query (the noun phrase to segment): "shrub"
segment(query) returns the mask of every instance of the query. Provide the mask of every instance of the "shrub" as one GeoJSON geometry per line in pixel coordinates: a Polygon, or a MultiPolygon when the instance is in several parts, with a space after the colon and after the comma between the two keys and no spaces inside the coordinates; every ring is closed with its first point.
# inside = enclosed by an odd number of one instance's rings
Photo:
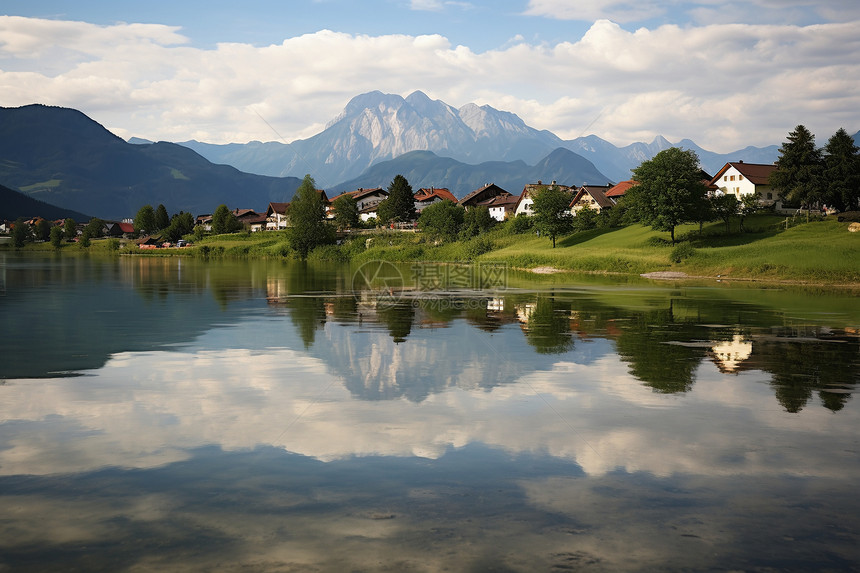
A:
{"type": "Polygon", "coordinates": [[[675,263],[679,263],[695,254],[695,250],[691,243],[685,242],[686,243],[679,244],[674,248],[672,250],[670,254],[670,262],[675,263]]]}
{"type": "Polygon", "coordinates": [[[471,260],[477,258],[477,257],[493,250],[494,248],[492,241],[485,237],[480,236],[466,243],[464,249],[464,253],[467,259],[471,260]]]}

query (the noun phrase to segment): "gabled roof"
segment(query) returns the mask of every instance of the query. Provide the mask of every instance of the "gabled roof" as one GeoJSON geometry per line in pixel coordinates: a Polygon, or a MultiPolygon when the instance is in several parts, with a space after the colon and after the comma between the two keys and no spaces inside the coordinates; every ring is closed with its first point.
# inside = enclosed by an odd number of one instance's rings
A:
{"type": "Polygon", "coordinates": [[[446,188],[430,188],[421,188],[414,194],[415,201],[419,201],[421,202],[428,201],[436,197],[443,200],[447,199],[457,204],[457,198],[446,188]]]}
{"type": "Polygon", "coordinates": [[[523,190],[519,196],[516,205],[516,209],[519,209],[520,203],[533,194],[541,189],[551,187],[555,187],[565,191],[571,191],[571,187],[564,185],[559,185],[555,180],[548,184],[544,184],[540,179],[537,183],[529,183],[524,186],[523,190]]]}
{"type": "Polygon", "coordinates": [[[477,205],[491,207],[505,207],[507,210],[516,205],[519,201],[519,197],[506,192],[487,200],[477,203],[477,205]]]}
{"type": "Polygon", "coordinates": [[[117,224],[122,232],[125,233],[133,233],[134,231],[134,226],[132,223],[122,222],[117,223],[117,224]]]}
{"type": "Polygon", "coordinates": [[[625,195],[628,190],[639,183],[633,180],[626,180],[618,183],[605,192],[605,196],[612,199],[616,200],[621,197],[625,195]]]}
{"type": "Polygon", "coordinates": [[[267,217],[272,215],[276,213],[283,215],[287,212],[286,211],[290,204],[289,202],[270,202],[266,212],[267,217]]]}
{"type": "Polygon", "coordinates": [[[367,189],[359,188],[358,190],[350,192],[357,201],[365,197],[376,193],[380,193],[388,197],[388,192],[378,187],[377,188],[367,189]]]}
{"type": "Polygon", "coordinates": [[[322,201],[324,204],[328,204],[329,200],[324,190],[319,190],[319,189],[315,191],[321,196],[322,201]]]}
{"type": "Polygon", "coordinates": [[[713,178],[710,179],[709,185],[716,185],[719,180],[725,173],[729,169],[733,167],[748,180],[756,185],[764,185],[768,184],[770,174],[777,169],[776,164],[761,164],[747,163],[741,161],[726,163],[713,178]]]}
{"type": "Polygon", "coordinates": [[[490,183],[476,190],[471,192],[458,201],[461,206],[472,205],[476,205],[478,202],[487,200],[492,197],[504,193],[508,192],[493,183],[490,183]]]}
{"type": "Polygon", "coordinates": [[[581,187],[574,196],[569,207],[573,207],[580,199],[586,195],[592,197],[600,208],[611,208],[614,204],[614,202],[606,196],[607,187],[603,186],[590,186],[586,185],[581,187]]]}

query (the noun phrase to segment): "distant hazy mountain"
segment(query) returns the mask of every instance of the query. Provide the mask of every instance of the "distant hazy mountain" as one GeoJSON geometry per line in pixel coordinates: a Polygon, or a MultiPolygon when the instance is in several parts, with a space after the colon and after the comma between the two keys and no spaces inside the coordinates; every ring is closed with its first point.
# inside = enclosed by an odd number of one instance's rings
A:
{"type": "Polygon", "coordinates": [[[308,139],[287,144],[251,142],[245,145],[212,145],[191,141],[182,143],[214,162],[230,164],[244,170],[271,175],[291,175],[299,177],[309,172],[321,186],[330,187],[359,175],[374,163],[395,158],[410,151],[425,150],[466,163],[522,160],[532,164],[563,144],[562,140],[548,131],[540,131],[526,125],[518,116],[486,106],[468,104],[458,109],[417,91],[405,98],[375,91],[354,97],[341,114],[329,123],[324,131],[308,139]]]}
{"type": "Polygon", "coordinates": [[[163,203],[171,214],[183,210],[196,214],[214,211],[221,202],[233,207],[265,209],[269,201],[288,201],[300,183],[299,179],[268,177],[243,173],[230,166],[214,165],[188,148],[171,143],[133,144],[125,142],[79,111],[64,108],[32,105],[18,108],[0,108],[0,183],[17,189],[31,197],[55,205],[105,218],[116,219],[133,216],[142,205],[163,203]]]}
{"type": "Polygon", "coordinates": [[[772,163],[777,160],[779,147],[775,145],[762,148],[750,147],[724,154],[717,153],[705,150],[689,139],[684,139],[676,143],[671,143],[660,135],[650,143],[635,143],[619,148],[594,135],[564,142],[565,146],[593,162],[598,169],[616,181],[631,179],[631,171],[640,165],[642,161],[648,160],[661,151],[671,147],[678,147],[695,151],[704,170],[713,175],[729,161],[744,161],[750,163],[772,163]]]}
{"type": "Polygon", "coordinates": [[[376,91],[354,97],[341,114],[329,123],[324,131],[308,139],[287,144],[277,142],[217,145],[190,141],[181,144],[196,151],[214,163],[228,164],[247,172],[275,176],[312,174],[320,186],[328,188],[339,187],[339,183],[357,177],[372,165],[414,151],[431,151],[438,156],[473,165],[489,161],[522,161],[531,165],[560,147],[565,147],[591,161],[599,171],[615,181],[629,179],[633,168],[662,150],[675,145],[696,151],[706,171],[714,173],[728,161],[771,163],[779,157],[777,145],[761,148],[750,147],[724,155],[704,150],[688,139],[672,144],[661,136],[648,143],[636,143],[620,148],[593,135],[566,141],[549,132],[528,127],[517,115],[485,106],[467,104],[458,109],[417,91],[405,98],[376,91]]]}
{"type": "Polygon", "coordinates": [[[359,177],[336,186],[332,188],[332,194],[362,188],[387,187],[397,174],[401,174],[407,179],[414,190],[424,187],[446,187],[458,198],[488,183],[494,183],[513,194],[519,194],[527,183],[533,183],[541,180],[547,183],[554,180],[561,184],[572,185],[590,184],[599,185],[608,183],[609,179],[599,171],[587,160],[565,148],[558,148],[533,166],[521,160],[506,162],[499,161],[485,162],[475,165],[463,163],[447,157],[440,157],[429,151],[414,151],[372,166],[359,177]]]}
{"type": "Polygon", "coordinates": [[[26,219],[39,216],[51,220],[71,218],[78,222],[88,221],[91,217],[79,212],[55,206],[32,198],[25,194],[7,187],[0,185],[0,220],[13,221],[20,217],[26,219]]]}

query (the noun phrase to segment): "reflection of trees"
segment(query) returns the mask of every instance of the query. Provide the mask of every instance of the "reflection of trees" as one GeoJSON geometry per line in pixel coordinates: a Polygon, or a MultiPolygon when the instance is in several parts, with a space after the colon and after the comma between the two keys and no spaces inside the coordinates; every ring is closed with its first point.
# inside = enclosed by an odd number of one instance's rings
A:
{"type": "Polygon", "coordinates": [[[322,296],[314,296],[324,290],[324,281],[322,276],[318,277],[315,268],[311,265],[304,264],[300,267],[291,270],[287,278],[287,292],[288,296],[285,302],[290,309],[290,318],[297,330],[306,349],[310,348],[315,340],[316,331],[324,326],[326,321],[325,300],[322,296]]]}
{"type": "Polygon", "coordinates": [[[804,408],[816,390],[824,406],[832,411],[840,411],[850,398],[851,392],[860,380],[860,365],[857,360],[860,355],[860,341],[842,334],[832,334],[815,332],[803,334],[812,334],[817,338],[813,340],[806,336],[801,340],[785,337],[764,337],[754,343],[754,366],[772,374],[771,385],[780,404],[789,412],[796,413],[804,408]]]}
{"type": "Polygon", "coordinates": [[[539,296],[534,306],[529,313],[525,329],[525,336],[528,343],[533,346],[538,353],[545,354],[554,354],[567,352],[573,348],[574,344],[570,330],[570,302],[557,300],[547,296],[539,296]]]}
{"type": "Polygon", "coordinates": [[[399,343],[404,342],[411,331],[413,321],[415,317],[415,311],[411,303],[408,301],[387,306],[377,309],[377,314],[380,321],[386,325],[390,335],[395,343],[399,343]]]}
{"type": "Polygon", "coordinates": [[[705,354],[706,348],[686,345],[682,343],[694,340],[692,325],[673,323],[672,308],[636,314],[632,320],[626,323],[616,341],[617,351],[622,360],[628,362],[631,374],[658,392],[667,393],[686,392],[690,390],[694,382],[694,372],[705,354]]]}

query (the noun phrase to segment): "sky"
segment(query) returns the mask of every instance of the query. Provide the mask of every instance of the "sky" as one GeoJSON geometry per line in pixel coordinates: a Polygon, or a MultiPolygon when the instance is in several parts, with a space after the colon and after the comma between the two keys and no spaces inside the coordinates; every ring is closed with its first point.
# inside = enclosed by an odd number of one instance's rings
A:
{"type": "Polygon", "coordinates": [[[549,130],[565,140],[592,134],[620,146],[662,135],[674,143],[687,137],[706,149],[723,153],[747,147],[780,144],[799,123],[811,129],[820,146],[842,126],[851,134],[860,130],[860,8],[858,0],[425,0],[251,0],[243,2],[116,1],[4,0],[0,13],[0,106],[13,107],[36,103],[76,108],[120,136],[172,141],[245,142],[253,140],[289,142],[318,134],[355,96],[374,90],[405,96],[417,90],[457,108],[471,102],[515,113],[533,128],[549,130]]]}

